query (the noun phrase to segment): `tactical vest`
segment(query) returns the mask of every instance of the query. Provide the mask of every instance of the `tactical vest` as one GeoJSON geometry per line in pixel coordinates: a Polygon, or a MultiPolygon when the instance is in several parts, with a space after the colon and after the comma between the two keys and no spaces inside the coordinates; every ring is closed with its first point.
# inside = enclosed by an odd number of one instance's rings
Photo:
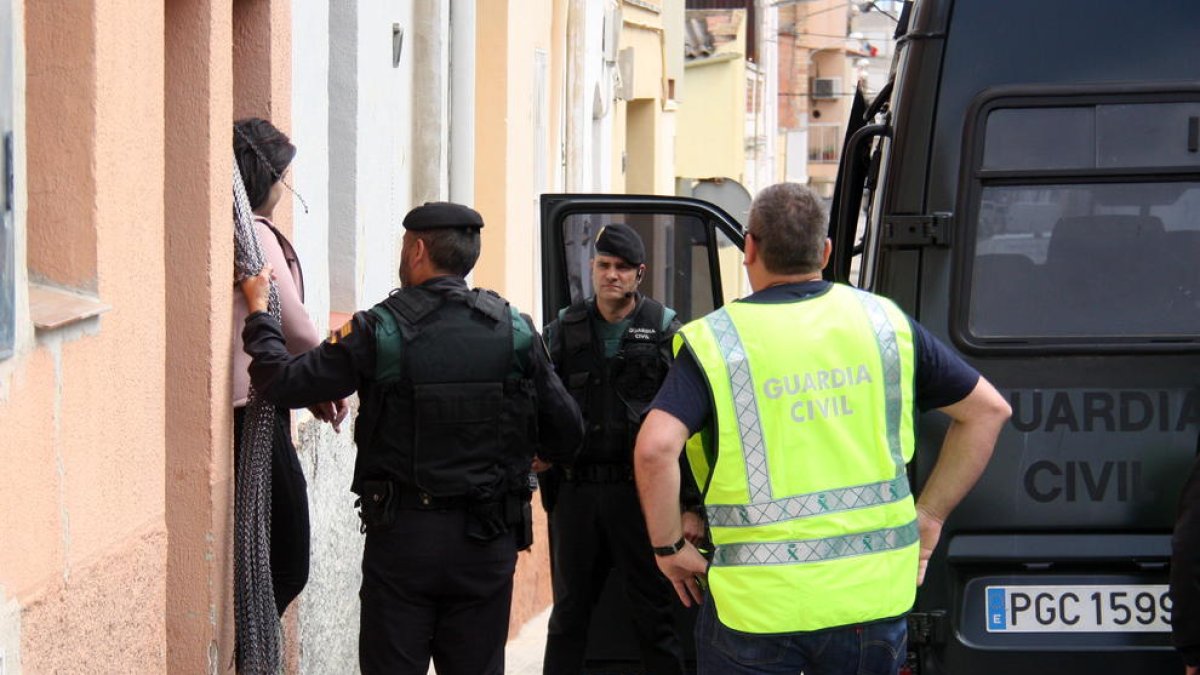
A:
{"type": "Polygon", "coordinates": [[[507,301],[488,290],[441,292],[419,287],[398,290],[369,311],[376,317],[376,375],[359,391],[364,405],[356,426],[357,456],[353,489],[360,494],[363,480],[392,480],[403,490],[411,488],[438,498],[464,497],[472,501],[488,501],[528,489],[526,479],[537,436],[535,386],[518,362],[513,323],[525,321],[507,301]]]}
{"type": "Polygon", "coordinates": [[[689,443],[689,459],[700,485],[707,485],[704,501],[716,550],[707,578],[720,621],[732,630],[760,634],[812,631],[902,616],[911,608],[915,595],[919,543],[915,509],[905,468],[914,451],[914,341],[909,319],[888,300],[836,284],[825,294],[789,304],[733,303],[683,327],[675,342],[676,350],[685,342],[703,371],[712,396],[715,426],[703,443],[689,443]]]}
{"type": "Polygon", "coordinates": [[[594,329],[593,321],[603,321],[591,301],[579,302],[568,308],[560,317],[559,336],[561,347],[557,369],[586,420],[585,440],[576,465],[602,463],[631,464],[633,444],[640,426],[641,416],[656,394],[670,366],[660,352],[668,310],[655,300],[643,296],[630,317],[630,324],[622,336],[618,350],[613,358],[606,359],[602,342],[594,329]]]}

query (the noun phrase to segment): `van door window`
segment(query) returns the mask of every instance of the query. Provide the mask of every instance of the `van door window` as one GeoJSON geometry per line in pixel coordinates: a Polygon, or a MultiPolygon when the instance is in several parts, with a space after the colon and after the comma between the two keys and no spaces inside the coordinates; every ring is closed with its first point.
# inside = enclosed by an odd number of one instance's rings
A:
{"type": "Polygon", "coordinates": [[[612,223],[624,223],[638,232],[645,244],[647,256],[647,274],[640,287],[642,292],[675,309],[682,321],[709,313],[727,297],[737,297],[739,277],[733,270],[740,271],[741,251],[724,235],[717,233],[717,261],[721,273],[716,288],[725,287],[720,296],[714,297],[714,281],[709,250],[710,230],[701,218],[689,215],[654,213],[579,213],[566,216],[562,222],[567,272],[571,303],[577,302],[593,294],[591,269],[592,245],[601,228],[612,223]]]}

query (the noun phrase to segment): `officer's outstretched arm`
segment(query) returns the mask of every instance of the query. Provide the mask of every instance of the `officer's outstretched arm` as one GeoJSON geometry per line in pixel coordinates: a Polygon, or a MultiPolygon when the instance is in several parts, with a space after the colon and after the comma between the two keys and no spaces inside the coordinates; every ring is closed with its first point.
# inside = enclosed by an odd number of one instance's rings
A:
{"type": "Polygon", "coordinates": [[[373,335],[366,324],[363,313],[356,314],[347,325],[354,325],[352,329],[343,328],[338,339],[333,338],[302,354],[292,355],[288,353],[281,327],[270,315],[263,312],[256,312],[248,315],[243,332],[244,350],[252,357],[249,373],[253,387],[275,405],[291,408],[301,408],[327,401],[336,401],[349,395],[357,389],[360,378],[373,370],[373,335]]]}
{"type": "Polygon", "coordinates": [[[988,381],[980,377],[974,389],[961,401],[939,409],[953,419],[946,434],[936,463],[927,482],[922,489],[917,506],[921,545],[918,583],[922,582],[927,563],[939,539],[943,522],[974,485],[986,467],[1001,429],[1011,415],[1011,409],[1008,403],[988,381]]]}

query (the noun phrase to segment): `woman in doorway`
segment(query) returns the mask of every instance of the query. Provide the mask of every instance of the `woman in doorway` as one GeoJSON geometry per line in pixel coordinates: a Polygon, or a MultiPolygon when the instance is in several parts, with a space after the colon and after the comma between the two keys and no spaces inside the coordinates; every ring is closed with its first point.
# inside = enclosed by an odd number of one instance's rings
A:
{"type": "MultiPolygon", "coordinates": [[[[284,177],[297,150],[287,136],[268,121],[256,117],[235,121],[233,145],[235,158],[255,217],[254,228],[266,262],[274,269],[286,346],[291,354],[300,354],[320,344],[318,332],[303,307],[304,285],[299,261],[292,243],[272,224],[271,217],[287,186],[284,177]]],[[[292,441],[290,410],[278,409],[275,416],[271,453],[270,567],[276,608],[280,616],[306,585],[309,573],[310,553],[310,529],[306,482],[292,441]]],[[[233,394],[235,410],[235,467],[240,452],[249,390],[249,356],[244,352],[241,332],[248,312],[243,294],[235,293],[233,311],[233,394]]],[[[311,408],[315,417],[333,423],[336,431],[347,411],[345,400],[311,408]]]]}

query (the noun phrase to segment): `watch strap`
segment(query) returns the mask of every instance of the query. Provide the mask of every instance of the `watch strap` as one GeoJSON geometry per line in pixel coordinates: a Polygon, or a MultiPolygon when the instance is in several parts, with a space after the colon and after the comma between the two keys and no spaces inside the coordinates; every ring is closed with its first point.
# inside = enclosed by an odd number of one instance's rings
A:
{"type": "Polygon", "coordinates": [[[674,544],[666,546],[654,547],[652,549],[655,555],[659,557],[663,557],[672,555],[683,549],[686,543],[686,538],[682,536],[674,544]]]}

